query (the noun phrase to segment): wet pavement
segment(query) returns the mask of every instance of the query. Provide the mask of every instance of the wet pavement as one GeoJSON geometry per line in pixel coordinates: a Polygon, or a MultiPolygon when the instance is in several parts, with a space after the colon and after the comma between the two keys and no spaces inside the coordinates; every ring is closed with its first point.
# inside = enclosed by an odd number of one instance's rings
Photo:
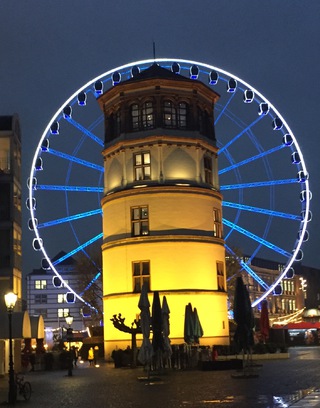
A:
{"type": "MultiPolygon", "coordinates": [[[[220,407],[241,408],[320,407],[320,347],[290,348],[290,359],[261,361],[254,368],[254,375],[245,377],[235,370],[215,371],[187,370],[168,370],[151,376],[149,380],[142,368],[131,369],[127,368],[115,369],[112,364],[102,363],[100,367],[91,367],[86,363],[74,369],[72,377],[67,376],[67,372],[61,371],[43,371],[26,373],[25,377],[32,385],[33,390],[30,402],[26,402],[20,397],[16,404],[17,407],[38,408],[89,408],[187,408],[220,407]]],[[[0,378],[0,404],[6,405],[8,389],[8,378],[0,378]]]]}

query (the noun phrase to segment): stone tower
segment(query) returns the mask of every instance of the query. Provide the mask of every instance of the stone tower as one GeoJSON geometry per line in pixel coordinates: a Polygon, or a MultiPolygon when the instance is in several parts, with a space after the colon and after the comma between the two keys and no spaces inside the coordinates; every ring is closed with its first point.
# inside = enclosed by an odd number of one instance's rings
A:
{"type": "Polygon", "coordinates": [[[222,226],[222,197],[219,188],[217,150],[214,128],[214,105],[220,96],[201,82],[190,79],[154,64],[142,72],[138,72],[130,79],[116,85],[103,94],[98,100],[105,117],[104,172],[104,195],[102,200],[103,220],[103,274],[105,349],[107,359],[115,347],[122,348],[130,344],[130,336],[114,328],[110,320],[114,314],[121,313],[129,326],[139,313],[138,304],[142,283],[148,282],[151,304],[153,291],[159,291],[161,300],[165,294],[170,308],[170,338],[172,344],[183,344],[185,307],[189,302],[197,309],[204,332],[201,345],[228,344],[229,336],[225,266],[225,253],[222,226]]]}

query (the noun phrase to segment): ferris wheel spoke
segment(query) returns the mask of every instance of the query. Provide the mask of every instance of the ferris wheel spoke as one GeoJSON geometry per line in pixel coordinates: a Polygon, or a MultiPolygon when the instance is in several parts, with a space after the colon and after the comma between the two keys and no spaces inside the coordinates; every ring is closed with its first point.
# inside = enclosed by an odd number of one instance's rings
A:
{"type": "Polygon", "coordinates": [[[229,142],[225,144],[219,149],[218,154],[219,155],[238,139],[244,134],[246,133],[263,118],[263,116],[259,116],[245,128],[239,133],[232,138],[229,142]]]}
{"type": "Polygon", "coordinates": [[[103,233],[101,233],[97,235],[89,240],[88,240],[74,249],[70,251],[66,254],[60,258],[54,261],[52,264],[55,266],[59,264],[65,260],[66,259],[73,256],[74,255],[90,245],[103,237],[103,233]]]}
{"type": "Polygon", "coordinates": [[[262,187],[273,186],[278,185],[293,184],[298,182],[296,178],[294,179],[273,180],[266,181],[247,183],[243,183],[227,185],[221,186],[220,189],[221,191],[232,190],[247,188],[253,188],[262,187]]]}
{"type": "Polygon", "coordinates": [[[252,276],[254,280],[260,284],[266,291],[267,289],[268,291],[269,287],[265,281],[256,273],[249,267],[247,263],[242,260],[239,256],[237,256],[235,252],[225,243],[225,247],[229,254],[236,258],[238,262],[245,271],[249,273],[250,276],[252,276]]]}
{"type": "Polygon", "coordinates": [[[61,218],[54,220],[49,221],[38,224],[38,229],[43,228],[45,228],[64,223],[80,219],[85,218],[99,214],[103,214],[101,209],[98,209],[81,213],[80,213],[70,216],[61,218]]]}
{"type": "Polygon", "coordinates": [[[105,171],[103,167],[96,164],[79,158],[65,153],[60,151],[56,151],[56,150],[50,148],[47,152],[48,153],[50,153],[56,156],[67,160],[73,162],[77,163],[90,168],[95,169],[101,172],[105,171]]]}
{"type": "Polygon", "coordinates": [[[230,97],[223,107],[222,108],[218,116],[214,122],[214,126],[216,126],[218,123],[220,119],[224,114],[232,100],[235,97],[236,93],[235,91],[234,93],[232,93],[230,97]]]}
{"type": "Polygon", "coordinates": [[[223,218],[223,224],[233,229],[247,237],[248,237],[253,240],[278,253],[288,258],[292,255],[291,254],[285,250],[266,240],[246,229],[241,227],[238,225],[230,221],[223,218]]]}
{"type": "Polygon", "coordinates": [[[101,275],[101,271],[99,271],[95,276],[84,289],[84,290],[78,295],[83,296],[88,289],[99,279],[101,275]]]}
{"type": "Polygon", "coordinates": [[[56,185],[51,185],[37,184],[35,188],[37,190],[61,191],[68,192],[83,192],[102,193],[104,188],[100,187],[82,186],[76,186],[56,185]]]}
{"type": "Polygon", "coordinates": [[[78,129],[83,133],[89,137],[101,146],[103,147],[104,145],[104,143],[102,139],[93,134],[90,130],[83,126],[78,122],[73,119],[74,118],[69,117],[65,119],[71,124],[78,129]]]}
{"type": "Polygon", "coordinates": [[[219,170],[218,174],[220,175],[224,173],[228,172],[242,166],[272,154],[284,148],[286,146],[284,145],[280,145],[266,151],[260,153],[254,156],[248,158],[240,162],[236,163],[232,165],[219,170]]]}
{"type": "Polygon", "coordinates": [[[277,217],[294,220],[297,221],[301,221],[302,219],[301,215],[297,215],[288,213],[281,212],[269,209],[258,207],[241,204],[232,202],[224,201],[222,203],[224,207],[234,208],[246,211],[255,213],[259,213],[272,216],[277,217]]]}

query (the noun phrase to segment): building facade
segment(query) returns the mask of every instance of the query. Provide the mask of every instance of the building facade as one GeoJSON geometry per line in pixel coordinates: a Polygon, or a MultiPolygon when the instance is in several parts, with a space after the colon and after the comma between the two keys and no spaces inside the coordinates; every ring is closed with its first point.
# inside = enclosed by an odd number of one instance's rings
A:
{"type": "MultiPolygon", "coordinates": [[[[54,339],[63,338],[68,325],[66,323],[66,317],[70,314],[73,318],[72,328],[76,332],[85,330],[85,325],[86,315],[84,311],[85,305],[80,301],[68,290],[57,276],[53,274],[51,270],[42,268],[38,269],[34,269],[31,273],[27,275],[27,299],[28,311],[30,315],[35,316],[42,315],[46,331],[46,336],[45,343],[52,345],[54,339]]],[[[79,278],[78,272],[75,266],[76,262],[71,256],[60,263],[56,268],[58,272],[62,275],[65,282],[74,288],[78,288],[79,278]]],[[[53,260],[62,258],[65,254],[62,250],[53,260]]]]}
{"type": "Polygon", "coordinates": [[[121,313],[130,324],[139,315],[138,302],[143,283],[148,284],[152,303],[152,292],[159,291],[160,297],[166,296],[170,310],[170,338],[172,343],[183,343],[184,318],[185,306],[189,303],[197,309],[204,332],[202,343],[208,345],[229,343],[225,265],[225,255],[222,225],[222,196],[219,190],[217,150],[213,122],[214,105],[220,96],[200,82],[179,75],[155,64],[129,80],[117,85],[102,95],[98,100],[105,117],[105,146],[103,151],[105,175],[102,204],[103,216],[103,242],[102,246],[103,266],[104,320],[105,354],[107,358],[114,349],[131,343],[128,335],[115,329],[110,321],[112,315],[121,313]]]}
{"type": "Polygon", "coordinates": [[[4,294],[9,291],[12,291],[18,295],[18,300],[15,309],[17,311],[22,309],[22,258],[21,239],[22,231],[21,192],[21,137],[19,119],[16,114],[11,116],[0,116],[0,194],[1,198],[0,203],[0,310],[6,310],[4,302],[4,294]]]}
{"type": "MultiPolygon", "coordinates": [[[[301,276],[295,273],[293,267],[284,279],[280,282],[279,293],[271,294],[267,297],[269,313],[271,318],[276,319],[283,316],[290,315],[305,307],[305,300],[306,292],[301,286],[301,276]]],[[[266,284],[271,286],[275,281],[284,267],[284,265],[274,261],[258,258],[253,258],[250,264],[250,268],[261,277],[266,284]]],[[[249,275],[245,272],[243,279],[249,291],[250,297],[252,303],[257,299],[261,297],[264,291],[262,287],[249,275]]],[[[253,309],[257,317],[260,315],[260,304],[253,309]]]]}

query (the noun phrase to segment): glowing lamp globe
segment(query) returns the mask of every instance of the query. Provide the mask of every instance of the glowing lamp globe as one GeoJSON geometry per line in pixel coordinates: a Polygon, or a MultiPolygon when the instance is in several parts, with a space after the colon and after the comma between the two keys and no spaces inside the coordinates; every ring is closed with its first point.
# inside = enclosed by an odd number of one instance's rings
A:
{"type": "Polygon", "coordinates": [[[14,307],[16,303],[17,299],[17,295],[15,293],[11,292],[10,292],[6,294],[5,295],[5,303],[8,310],[13,310],[14,307]]]}

